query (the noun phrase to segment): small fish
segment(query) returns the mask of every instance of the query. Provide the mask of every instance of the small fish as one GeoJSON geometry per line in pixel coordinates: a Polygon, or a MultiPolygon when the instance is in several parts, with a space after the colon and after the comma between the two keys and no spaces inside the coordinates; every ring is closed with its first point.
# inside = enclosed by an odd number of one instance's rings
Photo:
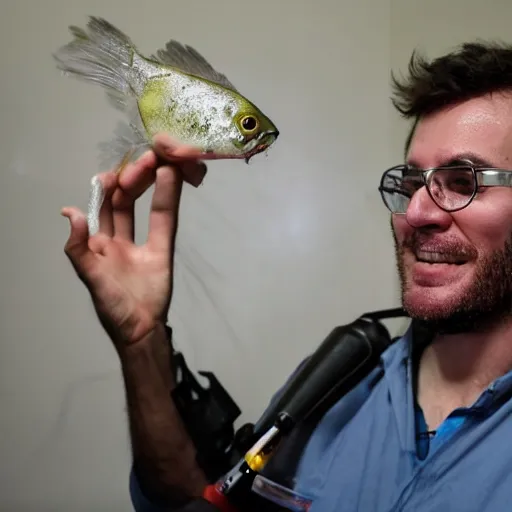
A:
{"type": "MultiPolygon", "coordinates": [[[[141,54],[128,36],[103,18],[91,16],[85,29],[73,26],[68,27],[74,39],[57,50],[53,55],[59,69],[67,75],[105,87],[107,96],[112,105],[126,115],[127,120],[118,124],[113,140],[100,143],[102,161],[107,165],[114,161],[119,173],[129,161],[152,146],[152,138],[156,133],[165,132],[184,143],[199,148],[207,159],[243,159],[247,162],[255,155],[267,150],[277,139],[279,131],[272,121],[255,105],[240,93],[224,74],[217,71],[192,47],[171,39],[166,45],[148,58],[141,54]]],[[[88,210],[88,221],[91,234],[98,230],[99,212],[104,196],[100,181],[95,176],[91,182],[88,210]]]]}

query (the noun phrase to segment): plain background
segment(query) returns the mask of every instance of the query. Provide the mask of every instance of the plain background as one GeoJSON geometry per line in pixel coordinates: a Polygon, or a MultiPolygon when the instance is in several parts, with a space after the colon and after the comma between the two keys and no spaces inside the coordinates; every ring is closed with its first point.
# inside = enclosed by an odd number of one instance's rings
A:
{"type": "MultiPolygon", "coordinates": [[[[1,256],[0,435],[0,511],[131,511],[128,490],[130,458],[123,386],[117,356],[96,319],[86,290],[76,277],[62,250],[70,228],[58,211],[70,203],[85,209],[90,177],[99,171],[97,143],[109,138],[118,115],[108,105],[101,89],[60,76],[50,54],[69,39],[68,24],[84,25],[87,15],[103,16],[127,33],[145,54],[153,52],[172,37],[197,48],[275,121],[282,135],[268,155],[255,158],[248,166],[241,162],[215,162],[201,189],[185,188],[180,229],[175,295],[169,319],[175,330],[177,347],[184,352],[192,369],[212,369],[245,411],[241,420],[256,420],[274,391],[307,353],[315,348],[335,325],[349,322],[367,310],[399,306],[399,295],[388,214],[376,190],[384,168],[400,162],[407,126],[390,105],[390,70],[403,71],[414,47],[434,56],[467,39],[509,37],[512,5],[508,0],[315,0],[149,0],[142,2],[83,0],[2,0],[0,23],[2,66],[0,85],[1,132],[0,215],[1,256]]],[[[144,241],[150,190],[138,204],[137,240],[144,241]]]]}

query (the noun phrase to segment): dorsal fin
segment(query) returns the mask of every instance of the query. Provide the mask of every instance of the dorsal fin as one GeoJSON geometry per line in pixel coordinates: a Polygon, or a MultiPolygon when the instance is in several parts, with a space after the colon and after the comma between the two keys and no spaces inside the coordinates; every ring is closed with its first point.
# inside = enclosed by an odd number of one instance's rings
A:
{"type": "Polygon", "coordinates": [[[164,49],[160,49],[154,54],[150,58],[163,64],[172,66],[178,68],[184,72],[192,74],[216,83],[237,93],[236,88],[228,79],[225,75],[215,70],[200,53],[190,46],[182,44],[175,40],[170,40],[166,45],[164,49]]]}

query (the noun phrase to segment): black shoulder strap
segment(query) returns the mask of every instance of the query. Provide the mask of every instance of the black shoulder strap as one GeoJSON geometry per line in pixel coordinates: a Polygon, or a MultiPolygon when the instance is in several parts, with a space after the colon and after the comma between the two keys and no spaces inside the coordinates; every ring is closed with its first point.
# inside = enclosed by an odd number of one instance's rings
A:
{"type": "MultiPolygon", "coordinates": [[[[293,488],[295,483],[295,476],[304,450],[312,434],[324,416],[332,406],[333,404],[329,402],[325,402],[319,406],[305,419],[301,422],[283,442],[274,456],[267,465],[263,473],[264,476],[289,488],[293,488]]],[[[362,316],[374,319],[379,322],[385,319],[408,316],[403,308],[392,308],[394,309],[381,310],[367,313],[362,316]]],[[[398,340],[401,336],[397,336],[392,339],[393,343],[398,340]]],[[[282,510],[279,508],[274,509],[270,508],[268,512],[282,510]]],[[[364,401],[360,402],[355,409],[357,411],[364,401]]]]}

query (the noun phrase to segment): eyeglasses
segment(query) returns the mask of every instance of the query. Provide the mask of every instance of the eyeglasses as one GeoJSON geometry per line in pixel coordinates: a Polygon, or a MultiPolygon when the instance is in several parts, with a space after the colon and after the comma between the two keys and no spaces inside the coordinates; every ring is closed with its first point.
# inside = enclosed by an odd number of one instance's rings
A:
{"type": "Polygon", "coordinates": [[[468,162],[468,164],[440,167],[423,170],[407,165],[399,165],[386,170],[383,175],[379,187],[379,191],[386,206],[392,213],[401,214],[405,213],[414,193],[422,187],[426,186],[428,193],[438,207],[448,212],[453,212],[463,209],[469,205],[481,187],[499,186],[512,187],[512,170],[483,167],[476,167],[468,162]]]}

